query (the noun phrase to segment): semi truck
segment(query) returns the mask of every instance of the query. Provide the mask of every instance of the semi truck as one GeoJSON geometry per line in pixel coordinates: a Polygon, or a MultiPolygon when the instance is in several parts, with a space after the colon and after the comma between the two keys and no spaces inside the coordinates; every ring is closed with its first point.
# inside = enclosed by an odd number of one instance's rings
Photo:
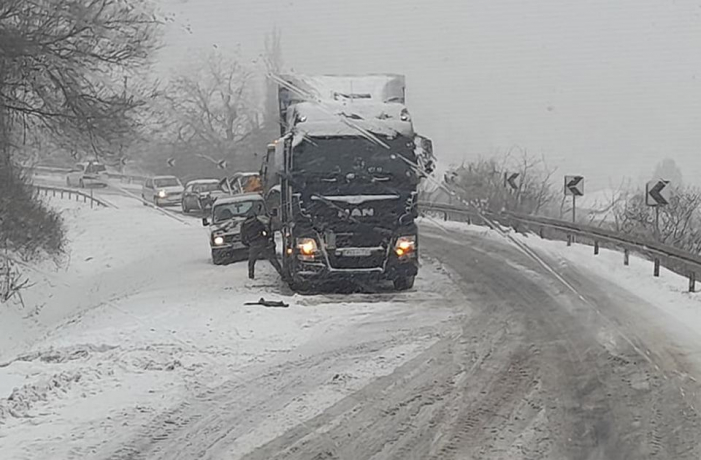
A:
{"type": "Polygon", "coordinates": [[[268,199],[272,196],[279,204],[272,207],[283,237],[283,266],[293,289],[305,289],[321,282],[335,280],[364,283],[390,280],[396,290],[411,289],[418,271],[419,235],[417,225],[417,188],[422,177],[433,164],[431,139],[416,134],[410,114],[405,105],[404,77],[399,75],[371,75],[363,76],[279,77],[280,138],[269,145],[261,172],[268,199]]]}

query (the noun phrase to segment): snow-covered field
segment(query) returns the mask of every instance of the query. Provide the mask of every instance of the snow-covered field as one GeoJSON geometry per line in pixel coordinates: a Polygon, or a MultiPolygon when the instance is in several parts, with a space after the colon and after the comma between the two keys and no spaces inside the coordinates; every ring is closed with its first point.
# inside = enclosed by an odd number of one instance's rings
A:
{"type": "MultiPolygon", "coordinates": [[[[152,419],[195,395],[233,380],[243,379],[267,366],[299,355],[301,346],[317,350],[327,349],[346,330],[371,326],[391,337],[413,322],[423,328],[446,322],[452,316],[448,298],[453,288],[446,272],[435,261],[425,260],[414,292],[402,293],[302,296],[292,294],[264,261],[259,262],[258,279],[249,281],[244,263],[221,267],[210,264],[207,232],[195,218],[171,218],[131,199],[114,195],[109,197],[117,208],[95,208],[67,201],[52,200],[53,204],[62,208],[70,242],[68,254],[58,269],[48,262],[26,272],[36,284],[23,293],[25,307],[15,303],[0,305],[0,459],[26,459],[103,458],[148,426],[152,419]],[[290,308],[271,308],[243,305],[261,297],[286,300],[290,308]]],[[[314,390],[276,421],[255,426],[238,441],[243,449],[255,446],[299,420],[304,419],[375,378],[388,373],[433,343],[431,334],[417,335],[409,342],[376,351],[349,366],[330,384],[314,390]]]]}

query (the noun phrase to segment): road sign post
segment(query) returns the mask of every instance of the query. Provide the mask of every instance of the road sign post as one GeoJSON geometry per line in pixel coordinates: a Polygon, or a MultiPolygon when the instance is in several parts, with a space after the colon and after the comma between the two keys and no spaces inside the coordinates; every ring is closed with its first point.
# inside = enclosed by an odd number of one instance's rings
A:
{"type": "Polygon", "coordinates": [[[655,225],[654,232],[655,238],[658,242],[660,238],[660,230],[659,226],[660,214],[660,208],[669,204],[671,198],[670,193],[669,181],[660,179],[651,181],[646,184],[646,205],[655,208],[655,225]]]}
{"type": "Polygon", "coordinates": [[[564,185],[564,190],[565,196],[572,196],[572,218],[573,222],[576,222],[576,197],[584,195],[584,176],[571,176],[567,175],[569,176],[565,176],[564,185]]]}
{"type": "Polygon", "coordinates": [[[517,190],[519,189],[519,185],[516,181],[516,180],[520,175],[520,173],[514,173],[508,174],[510,173],[506,172],[504,174],[504,187],[509,187],[513,190],[517,190]]]}

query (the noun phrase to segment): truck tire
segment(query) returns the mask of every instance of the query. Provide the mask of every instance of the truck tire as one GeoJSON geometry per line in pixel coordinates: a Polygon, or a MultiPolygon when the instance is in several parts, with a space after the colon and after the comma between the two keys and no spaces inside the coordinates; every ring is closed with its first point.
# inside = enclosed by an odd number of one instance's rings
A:
{"type": "Polygon", "coordinates": [[[299,293],[307,293],[312,291],[313,287],[312,283],[308,281],[304,280],[294,280],[289,282],[289,285],[292,290],[299,293]]]}
{"type": "Polygon", "coordinates": [[[403,291],[408,290],[413,288],[415,280],[415,276],[408,276],[404,277],[400,277],[393,280],[394,289],[398,291],[403,291]]]}

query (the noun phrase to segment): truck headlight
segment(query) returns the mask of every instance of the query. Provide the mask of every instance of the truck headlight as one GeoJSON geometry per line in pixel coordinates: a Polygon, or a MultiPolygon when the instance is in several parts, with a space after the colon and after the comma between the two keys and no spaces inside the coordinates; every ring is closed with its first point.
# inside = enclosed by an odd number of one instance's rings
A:
{"type": "Polygon", "coordinates": [[[166,198],[167,194],[165,190],[161,190],[158,192],[158,196],[161,198],[166,198]]]}
{"type": "Polygon", "coordinates": [[[395,252],[399,257],[403,257],[414,253],[416,249],[416,236],[412,235],[402,236],[398,238],[395,244],[395,252]]]}
{"type": "Polygon", "coordinates": [[[218,236],[214,237],[213,241],[215,245],[223,245],[224,243],[224,238],[221,236],[218,236]]]}
{"type": "Polygon", "coordinates": [[[317,244],[314,238],[297,238],[297,248],[303,256],[312,256],[317,250],[317,244]]]}

